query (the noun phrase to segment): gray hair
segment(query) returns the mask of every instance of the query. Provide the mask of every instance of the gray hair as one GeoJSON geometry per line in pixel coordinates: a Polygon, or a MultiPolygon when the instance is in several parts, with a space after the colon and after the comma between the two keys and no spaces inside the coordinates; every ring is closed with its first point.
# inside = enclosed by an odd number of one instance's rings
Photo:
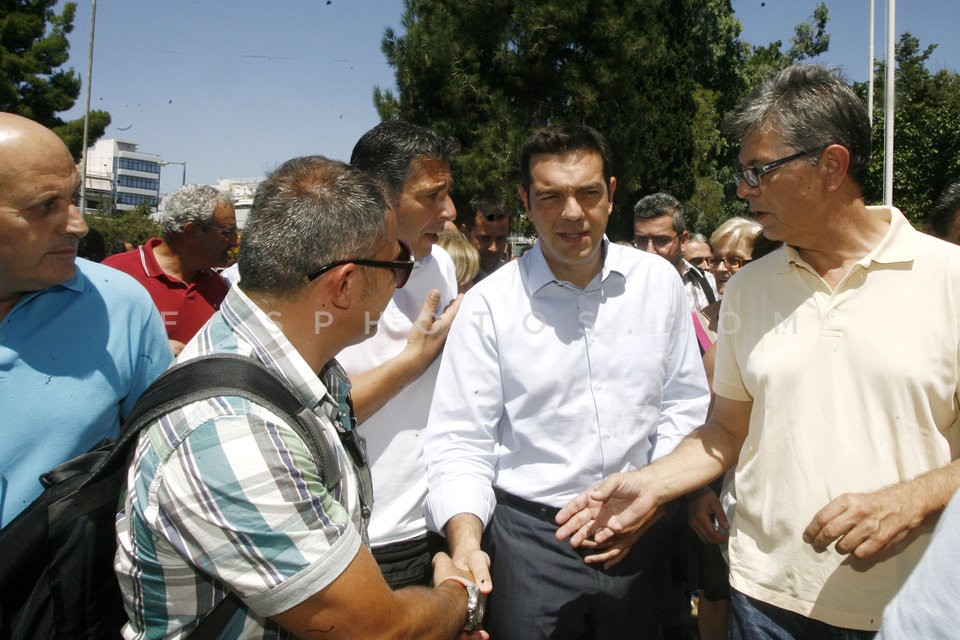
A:
{"type": "Polygon", "coordinates": [[[182,234],[185,224],[189,222],[205,226],[213,224],[213,215],[214,209],[221,205],[233,205],[231,198],[226,194],[210,186],[192,184],[183,186],[168,197],[165,203],[163,214],[159,222],[162,233],[166,236],[176,236],[182,234]]]}
{"type": "Polygon", "coordinates": [[[638,201],[634,207],[634,222],[668,215],[672,217],[674,232],[681,236],[686,230],[686,221],[683,206],[676,198],[666,193],[660,192],[646,196],[638,201]]]}
{"type": "Polygon", "coordinates": [[[414,161],[420,158],[430,158],[449,162],[451,156],[459,152],[459,144],[454,138],[442,138],[428,129],[402,121],[388,121],[378,125],[363,135],[356,144],[352,152],[350,162],[353,166],[368,172],[378,180],[393,206],[399,201],[403,186],[410,174],[414,161]]]}
{"type": "Polygon", "coordinates": [[[724,132],[741,139],[751,131],[777,131],[785,144],[800,151],[815,151],[808,161],[815,163],[819,160],[820,152],[829,145],[837,144],[846,148],[851,156],[849,175],[861,187],[865,184],[871,149],[871,131],[867,111],[861,99],[837,72],[822,66],[795,64],[764,80],[725,121],[724,132]]]}
{"type": "Polygon", "coordinates": [[[344,163],[318,155],[290,159],[266,177],[256,191],[238,255],[238,267],[243,291],[284,297],[298,294],[306,285],[304,277],[325,264],[339,260],[371,257],[385,240],[387,215],[390,210],[378,183],[370,176],[344,163]]]}

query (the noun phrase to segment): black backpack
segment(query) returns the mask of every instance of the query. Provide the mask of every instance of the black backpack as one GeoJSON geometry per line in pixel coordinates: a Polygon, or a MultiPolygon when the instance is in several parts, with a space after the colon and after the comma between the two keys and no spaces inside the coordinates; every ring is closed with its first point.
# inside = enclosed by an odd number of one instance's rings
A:
{"type": "MultiPolygon", "coordinates": [[[[159,417],[189,403],[217,396],[240,396],[270,410],[299,432],[317,461],[319,473],[327,488],[333,488],[342,479],[339,464],[327,440],[298,415],[306,409],[295,391],[260,362],[248,357],[230,354],[216,354],[189,360],[166,371],[146,390],[133,409],[119,438],[102,443],[93,450],[64,463],[40,477],[46,490],[0,532],[0,638],[12,640],[83,639],[119,638],[121,627],[127,620],[113,566],[116,549],[115,519],[125,487],[129,457],[143,427],[159,417]]],[[[217,636],[240,604],[233,595],[211,612],[191,634],[191,640],[217,636]]]]}

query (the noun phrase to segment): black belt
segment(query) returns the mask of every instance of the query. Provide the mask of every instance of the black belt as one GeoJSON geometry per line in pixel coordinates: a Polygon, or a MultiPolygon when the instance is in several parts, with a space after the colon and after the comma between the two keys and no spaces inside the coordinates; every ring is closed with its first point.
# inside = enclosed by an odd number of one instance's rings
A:
{"type": "Polygon", "coordinates": [[[498,488],[494,488],[495,496],[499,505],[507,506],[547,522],[554,523],[557,515],[561,509],[552,507],[522,498],[506,492],[498,488]]]}

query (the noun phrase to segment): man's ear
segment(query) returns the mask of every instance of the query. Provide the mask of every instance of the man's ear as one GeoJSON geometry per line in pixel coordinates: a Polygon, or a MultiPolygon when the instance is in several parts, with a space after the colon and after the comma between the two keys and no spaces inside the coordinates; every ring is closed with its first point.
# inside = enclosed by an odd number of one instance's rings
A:
{"type": "Polygon", "coordinates": [[[528,200],[528,193],[523,187],[519,187],[518,190],[521,199],[523,203],[525,209],[527,213],[531,212],[528,200]]]}
{"type": "Polygon", "coordinates": [[[825,186],[828,191],[834,191],[840,188],[848,176],[850,161],[850,151],[845,147],[838,144],[833,144],[826,147],[821,154],[820,167],[824,171],[825,179],[825,186]]]}
{"type": "Polygon", "coordinates": [[[191,240],[196,238],[203,230],[201,225],[192,220],[186,222],[183,226],[181,236],[191,240]]]}
{"type": "Polygon", "coordinates": [[[689,240],[689,231],[685,231],[679,235],[680,241],[681,254],[689,240]]]}
{"type": "Polygon", "coordinates": [[[362,291],[363,284],[361,271],[353,264],[347,264],[336,267],[327,275],[325,283],[327,287],[323,293],[334,307],[344,310],[349,308],[354,302],[362,291]]]}

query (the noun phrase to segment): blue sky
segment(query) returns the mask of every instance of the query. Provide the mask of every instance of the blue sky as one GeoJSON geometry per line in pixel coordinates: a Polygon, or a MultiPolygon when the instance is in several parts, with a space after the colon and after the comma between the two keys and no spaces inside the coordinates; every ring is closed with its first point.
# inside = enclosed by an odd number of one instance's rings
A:
{"type": "MultiPolygon", "coordinates": [[[[114,119],[105,136],[138,142],[141,151],[160,154],[166,161],[186,163],[187,182],[215,183],[220,178],[259,177],[292,156],[317,153],[346,161],[357,138],[379,121],[372,103],[373,87],[393,88],[394,76],[379,46],[386,26],[399,30],[404,0],[229,0],[97,0],[91,108],[108,110],[114,119]]],[[[960,41],[955,32],[960,20],[960,0],[900,0],[897,4],[897,34],[909,29],[925,45],[939,42],[931,67],[960,70],[960,41]]],[[[869,34],[869,0],[830,0],[830,51],[818,61],[842,66],[851,80],[866,80],[869,34]]],[[[794,25],[810,16],[817,0],[733,0],[733,7],[744,28],[740,38],[756,45],[780,39],[787,45],[794,25]]],[[[89,33],[90,1],[79,0],[69,63],[85,77],[89,33]]],[[[886,0],[876,0],[875,55],[884,57],[886,0]]],[[[170,165],[164,169],[160,189],[166,193],[180,185],[182,165],[170,165]]],[[[66,118],[82,117],[83,96],[66,118]]]]}

